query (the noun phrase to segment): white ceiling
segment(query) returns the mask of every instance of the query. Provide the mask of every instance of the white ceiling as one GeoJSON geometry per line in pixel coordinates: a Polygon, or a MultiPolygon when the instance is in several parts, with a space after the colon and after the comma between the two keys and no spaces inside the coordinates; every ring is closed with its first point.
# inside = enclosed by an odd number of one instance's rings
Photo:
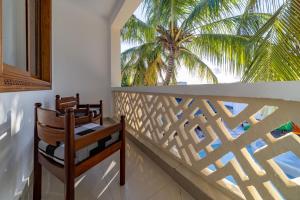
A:
{"type": "Polygon", "coordinates": [[[114,10],[115,7],[116,9],[118,4],[123,2],[125,0],[69,0],[85,8],[90,10],[91,12],[95,12],[101,16],[106,18],[111,16],[114,10]]]}

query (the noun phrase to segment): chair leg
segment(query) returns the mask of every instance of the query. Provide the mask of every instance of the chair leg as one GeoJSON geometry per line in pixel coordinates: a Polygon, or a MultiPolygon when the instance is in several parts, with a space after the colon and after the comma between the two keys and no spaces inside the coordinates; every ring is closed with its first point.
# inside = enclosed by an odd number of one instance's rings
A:
{"type": "Polygon", "coordinates": [[[121,148],[120,153],[120,184],[121,186],[125,185],[125,148],[121,148]]]}
{"type": "Polygon", "coordinates": [[[66,113],[65,120],[65,125],[66,123],[65,130],[66,134],[65,135],[65,164],[64,168],[65,174],[65,199],[68,200],[74,200],[75,196],[74,191],[75,191],[74,187],[75,179],[75,159],[74,161],[75,156],[75,152],[74,131],[75,123],[74,110],[72,109],[68,109],[66,113]]]}
{"type": "Polygon", "coordinates": [[[67,181],[66,179],[65,186],[65,200],[73,200],[75,199],[75,195],[74,192],[75,194],[74,186],[75,180],[74,182],[75,178],[73,177],[74,178],[69,177],[67,181]]]}
{"type": "Polygon", "coordinates": [[[126,154],[125,156],[126,149],[125,144],[126,146],[125,128],[125,116],[121,116],[121,120],[120,122],[122,126],[122,130],[120,132],[122,142],[120,150],[120,184],[121,186],[125,185],[125,168],[126,162],[125,164],[126,154]]]}
{"type": "Polygon", "coordinates": [[[34,157],[34,168],[33,188],[33,200],[41,200],[42,186],[42,167],[39,161],[38,156],[39,158],[38,145],[39,141],[37,129],[38,118],[37,113],[38,107],[39,109],[42,105],[40,103],[36,103],[35,106],[35,117],[34,136],[34,157]]]}
{"type": "Polygon", "coordinates": [[[36,159],[34,162],[34,175],[33,192],[33,200],[41,200],[42,184],[42,168],[40,164],[36,159]]]}

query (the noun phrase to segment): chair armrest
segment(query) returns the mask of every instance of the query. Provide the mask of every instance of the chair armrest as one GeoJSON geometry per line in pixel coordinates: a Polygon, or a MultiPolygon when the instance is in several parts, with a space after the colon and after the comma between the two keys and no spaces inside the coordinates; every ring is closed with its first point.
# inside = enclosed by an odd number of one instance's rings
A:
{"type": "Polygon", "coordinates": [[[90,104],[90,108],[101,108],[101,105],[99,104],[90,104]]]}
{"type": "Polygon", "coordinates": [[[101,100],[99,104],[80,104],[76,106],[79,108],[86,108],[87,106],[91,108],[97,108],[101,109],[103,105],[102,106],[102,102],[101,100]]]}
{"type": "Polygon", "coordinates": [[[86,109],[90,107],[90,104],[78,104],[77,107],[78,109],[85,108],[86,109]]]}

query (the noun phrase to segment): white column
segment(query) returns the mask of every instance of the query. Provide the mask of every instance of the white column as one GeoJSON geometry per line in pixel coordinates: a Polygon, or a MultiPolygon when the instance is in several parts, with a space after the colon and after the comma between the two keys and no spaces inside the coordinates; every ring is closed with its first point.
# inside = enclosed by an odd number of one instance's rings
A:
{"type": "Polygon", "coordinates": [[[120,87],[121,85],[121,44],[120,33],[120,29],[116,28],[111,28],[111,86],[114,87],[120,87]]]}
{"type": "Polygon", "coordinates": [[[124,25],[134,12],[143,0],[124,0],[123,4],[118,8],[117,12],[113,13],[112,17],[111,18],[111,52],[110,51],[111,57],[111,86],[114,87],[120,87],[121,85],[121,48],[120,31],[123,27],[124,25]]]}

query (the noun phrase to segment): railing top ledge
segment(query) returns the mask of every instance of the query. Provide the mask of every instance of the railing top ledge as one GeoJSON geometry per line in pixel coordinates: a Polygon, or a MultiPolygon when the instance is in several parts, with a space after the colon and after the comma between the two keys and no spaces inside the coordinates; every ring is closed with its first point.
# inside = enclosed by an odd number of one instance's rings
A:
{"type": "Polygon", "coordinates": [[[243,97],[260,98],[277,99],[293,101],[300,101],[300,81],[291,81],[289,82],[271,82],[267,83],[263,82],[259,83],[241,83],[219,84],[213,85],[209,84],[203,85],[189,85],[169,86],[147,87],[113,87],[111,91],[133,92],[144,93],[150,93],[173,94],[190,95],[213,96],[243,97]]]}

